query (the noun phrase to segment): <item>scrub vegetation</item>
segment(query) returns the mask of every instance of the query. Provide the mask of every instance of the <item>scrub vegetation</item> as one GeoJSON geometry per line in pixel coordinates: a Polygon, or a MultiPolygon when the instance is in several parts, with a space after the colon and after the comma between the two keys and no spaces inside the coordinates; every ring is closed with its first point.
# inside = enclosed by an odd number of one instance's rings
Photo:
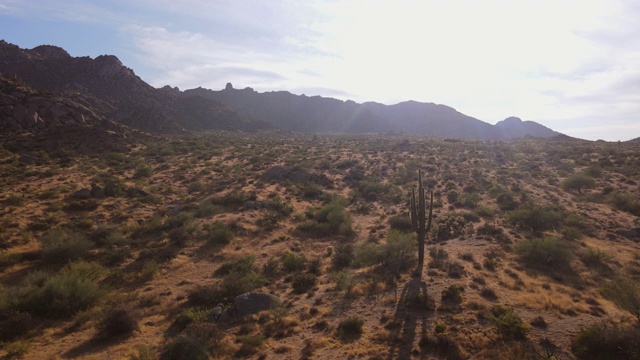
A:
{"type": "Polygon", "coordinates": [[[440,139],[389,135],[294,135],[275,132],[259,134],[217,132],[169,136],[150,136],[123,149],[97,153],[61,152],[34,144],[0,151],[0,355],[10,358],[100,358],[106,356],[136,359],[314,358],[585,359],[638,359],[640,304],[640,145],[563,139],[494,141],[440,139]],[[233,313],[234,297],[250,291],[269,293],[282,300],[282,306],[237,319],[233,313]],[[43,160],[29,165],[19,161],[21,153],[43,160]],[[424,256],[419,256],[419,243],[424,241],[424,256]],[[231,316],[216,318],[222,308],[231,316]]]}

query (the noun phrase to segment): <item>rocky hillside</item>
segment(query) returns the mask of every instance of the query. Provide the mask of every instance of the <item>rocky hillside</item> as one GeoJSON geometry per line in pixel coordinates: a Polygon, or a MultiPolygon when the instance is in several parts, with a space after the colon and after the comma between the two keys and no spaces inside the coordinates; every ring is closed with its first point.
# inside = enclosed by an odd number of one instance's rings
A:
{"type": "Polygon", "coordinates": [[[214,129],[225,130],[242,130],[249,131],[272,128],[270,124],[241,115],[216,101],[200,99],[191,99],[152,87],[137,76],[133,71],[122,64],[117,57],[109,55],[98,56],[94,59],[87,57],[72,57],[63,49],[55,46],[43,45],[30,49],[24,49],[0,40],[0,72],[8,76],[17,76],[33,88],[50,92],[80,95],[90,100],[89,107],[98,107],[100,114],[111,120],[147,131],[173,133],[189,130],[193,131],[214,129]]]}
{"type": "Polygon", "coordinates": [[[121,150],[146,136],[139,131],[107,119],[100,114],[113,110],[110,105],[97,99],[70,93],[53,93],[36,90],[15,78],[8,78],[0,74],[0,143],[5,148],[18,152],[34,153],[40,151],[61,153],[65,151],[82,152],[92,152],[110,150],[121,150]]]}
{"type": "Polygon", "coordinates": [[[183,96],[199,96],[219,101],[228,105],[235,110],[270,122],[281,128],[311,133],[332,132],[341,132],[362,133],[373,132],[384,133],[389,132],[430,135],[440,137],[492,139],[509,139],[527,136],[542,137],[551,137],[559,134],[533,121],[507,121],[495,126],[463,114],[448,106],[410,101],[388,106],[380,103],[369,102],[362,104],[317,96],[312,97],[295,95],[285,91],[259,93],[250,88],[236,89],[228,83],[224,90],[216,91],[200,88],[192,89],[182,92],[183,96]]]}

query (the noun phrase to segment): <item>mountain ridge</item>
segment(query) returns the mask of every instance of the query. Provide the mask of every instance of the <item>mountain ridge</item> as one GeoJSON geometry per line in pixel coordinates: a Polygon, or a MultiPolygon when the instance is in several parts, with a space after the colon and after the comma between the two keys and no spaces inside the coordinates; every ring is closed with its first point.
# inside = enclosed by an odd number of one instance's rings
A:
{"type": "Polygon", "coordinates": [[[447,105],[421,102],[410,100],[391,105],[372,102],[357,103],[353,101],[316,96],[296,95],[286,91],[258,92],[251,88],[235,89],[229,82],[223,90],[217,91],[200,87],[182,91],[175,89],[184,96],[200,96],[219,101],[226,104],[236,111],[270,122],[284,129],[311,133],[332,132],[365,133],[369,132],[384,133],[388,132],[417,134],[441,137],[489,139],[510,139],[528,136],[550,138],[561,134],[533,121],[520,121],[519,126],[511,125],[496,126],[464,114],[447,105]]]}
{"type": "Polygon", "coordinates": [[[48,92],[81,95],[100,116],[130,127],[156,133],[176,133],[209,130],[252,131],[270,130],[275,128],[306,133],[402,133],[449,138],[510,139],[528,136],[550,138],[560,134],[533,121],[506,120],[494,125],[464,114],[446,105],[420,102],[411,100],[392,105],[371,102],[359,103],[318,96],[295,95],[285,91],[257,92],[251,88],[234,89],[230,82],[223,90],[216,91],[200,87],[183,91],[169,86],[155,88],[144,81],[114,55],[100,55],[93,59],[89,57],[73,57],[63,48],[52,45],[42,45],[26,50],[0,39],[0,72],[8,76],[17,76],[26,84],[36,89],[48,92]]]}
{"type": "MultiPolygon", "coordinates": [[[[75,93],[109,104],[111,108],[101,113],[104,117],[120,123],[147,131],[165,133],[178,133],[188,131],[213,130],[249,131],[272,128],[272,125],[235,112],[223,104],[211,100],[189,99],[153,87],[145,82],[113,55],[101,55],[93,59],[89,57],[71,57],[64,49],[50,45],[42,45],[29,50],[0,40],[0,71],[7,76],[17,76],[26,84],[40,90],[56,93],[75,93]]],[[[90,105],[99,105],[95,101],[90,105]]]]}

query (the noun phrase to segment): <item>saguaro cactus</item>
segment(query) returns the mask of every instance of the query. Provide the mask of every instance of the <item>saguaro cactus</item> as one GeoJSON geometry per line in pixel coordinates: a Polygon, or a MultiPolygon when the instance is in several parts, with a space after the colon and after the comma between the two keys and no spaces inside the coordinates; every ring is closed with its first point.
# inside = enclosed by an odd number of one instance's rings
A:
{"type": "Polygon", "coordinates": [[[428,218],[428,220],[426,214],[426,206],[425,191],[423,186],[421,170],[419,170],[418,188],[417,195],[418,199],[416,201],[416,189],[413,188],[410,195],[410,213],[413,230],[417,233],[418,243],[418,267],[416,271],[417,274],[421,274],[424,263],[424,252],[426,235],[431,230],[433,201],[433,190],[430,191],[430,200],[428,218]]]}

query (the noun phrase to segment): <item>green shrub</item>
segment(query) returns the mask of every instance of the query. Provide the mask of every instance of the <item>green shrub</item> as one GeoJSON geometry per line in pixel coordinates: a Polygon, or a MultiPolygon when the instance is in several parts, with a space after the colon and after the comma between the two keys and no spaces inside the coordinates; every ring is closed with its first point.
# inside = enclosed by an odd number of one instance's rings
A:
{"type": "Polygon", "coordinates": [[[558,239],[554,237],[545,237],[543,238],[538,238],[523,240],[516,243],[514,248],[516,253],[527,265],[541,269],[568,267],[571,256],[571,251],[558,239]]]}
{"type": "Polygon", "coordinates": [[[612,260],[612,256],[610,254],[603,250],[590,247],[587,247],[583,254],[580,256],[583,263],[588,266],[602,268],[607,267],[607,263],[612,260]]]}
{"type": "Polygon", "coordinates": [[[351,218],[342,205],[336,202],[333,202],[316,211],[313,215],[311,220],[305,221],[296,228],[307,235],[318,238],[339,235],[348,238],[355,236],[355,231],[352,227],[351,218]]]}
{"type": "Polygon", "coordinates": [[[462,303],[463,299],[462,294],[464,292],[464,288],[458,285],[451,285],[446,288],[442,290],[441,297],[441,301],[453,304],[458,304],[462,303]]]}
{"type": "Polygon", "coordinates": [[[241,345],[240,349],[237,351],[236,355],[242,357],[249,356],[256,353],[259,347],[261,346],[265,339],[265,336],[261,334],[252,335],[248,334],[246,335],[242,335],[238,336],[237,340],[241,345]]]}
{"type": "Polygon", "coordinates": [[[640,197],[636,194],[625,192],[618,191],[610,194],[609,201],[613,204],[616,209],[623,211],[628,212],[636,216],[640,216],[640,197]]]}
{"type": "Polygon", "coordinates": [[[383,260],[383,245],[380,245],[372,243],[365,243],[354,248],[354,254],[353,265],[356,267],[366,267],[375,265],[380,264],[383,260]]]}
{"type": "Polygon", "coordinates": [[[412,235],[391,230],[389,233],[385,244],[380,247],[381,255],[381,263],[383,268],[388,269],[397,274],[407,271],[415,265],[417,261],[417,242],[412,235]]]}
{"type": "MultiPolygon", "coordinates": [[[[27,334],[39,324],[30,313],[26,312],[15,311],[10,313],[0,315],[0,342],[12,341],[27,334]]],[[[0,311],[5,309],[0,303],[0,311]]]]}
{"type": "Polygon", "coordinates": [[[363,329],[364,321],[357,317],[352,317],[345,319],[340,322],[337,328],[337,335],[342,339],[350,339],[359,337],[363,333],[363,329]]]}
{"type": "Polygon", "coordinates": [[[615,303],[620,308],[627,311],[640,322],[640,284],[637,280],[630,278],[619,278],[610,282],[609,282],[605,288],[605,295],[615,303]]]}
{"type": "Polygon", "coordinates": [[[3,345],[3,348],[6,354],[6,359],[20,358],[24,357],[28,353],[32,346],[31,342],[23,340],[19,340],[3,345]]]}
{"type": "Polygon", "coordinates": [[[573,353],[578,359],[593,360],[607,359],[636,360],[640,359],[640,330],[636,327],[631,326],[625,327],[610,320],[592,324],[580,330],[573,341],[571,348],[573,353]]]}
{"type": "Polygon", "coordinates": [[[396,215],[391,217],[390,217],[388,221],[391,229],[396,230],[403,232],[411,232],[414,230],[413,229],[410,217],[407,215],[396,215]]]}
{"type": "Polygon", "coordinates": [[[217,221],[209,227],[206,232],[207,244],[212,245],[225,245],[229,244],[234,237],[233,233],[223,222],[217,221]]]}
{"type": "Polygon", "coordinates": [[[40,240],[41,244],[41,255],[43,260],[48,263],[64,263],[87,256],[92,244],[83,235],[68,229],[55,228],[43,235],[40,240]]]}
{"type": "Polygon", "coordinates": [[[334,269],[339,270],[349,267],[355,258],[354,253],[354,249],[352,245],[348,244],[344,244],[342,245],[338,245],[335,250],[332,257],[332,265],[334,269]]]}
{"type": "Polygon", "coordinates": [[[20,206],[24,204],[26,200],[27,199],[22,196],[11,195],[9,196],[3,200],[3,203],[9,206],[20,206]]]}
{"type": "Polygon", "coordinates": [[[282,254],[281,261],[283,270],[290,272],[302,271],[306,266],[307,258],[303,255],[296,255],[288,251],[282,254]]]}
{"type": "Polygon", "coordinates": [[[7,293],[7,302],[10,310],[27,312],[35,316],[39,316],[57,318],[70,316],[80,311],[85,310],[94,305],[102,296],[105,292],[96,281],[103,271],[101,267],[95,263],[89,263],[81,261],[67,265],[57,274],[51,277],[42,272],[35,272],[26,277],[22,284],[7,293]]]}
{"type": "Polygon", "coordinates": [[[539,234],[547,230],[551,230],[563,224],[563,215],[560,213],[552,209],[533,206],[531,207],[520,208],[512,212],[507,216],[507,220],[515,227],[529,230],[534,233],[539,234]]]}
{"type": "Polygon", "coordinates": [[[260,275],[253,273],[244,273],[233,271],[225,277],[220,285],[219,291],[222,298],[215,303],[221,302],[224,303],[232,301],[237,296],[252,291],[261,286],[268,284],[268,281],[260,275]]]}
{"type": "Polygon", "coordinates": [[[136,331],[140,331],[138,316],[131,308],[120,305],[122,306],[117,306],[109,310],[98,324],[97,326],[100,336],[107,339],[117,337],[130,337],[136,331]]]}
{"type": "Polygon", "coordinates": [[[315,286],[317,279],[316,275],[308,273],[303,274],[299,274],[294,276],[292,280],[292,284],[293,292],[297,294],[301,294],[307,292],[315,286]]]}
{"type": "Polygon", "coordinates": [[[219,269],[216,270],[216,274],[221,275],[227,275],[232,272],[235,272],[243,274],[248,274],[256,270],[256,268],[254,263],[255,259],[251,254],[246,256],[242,256],[230,261],[228,261],[222,264],[219,269]]]}
{"type": "Polygon", "coordinates": [[[493,323],[499,335],[505,339],[512,339],[521,340],[526,338],[528,331],[528,327],[515,312],[513,308],[500,305],[494,305],[485,315],[486,319],[493,323]]]}

